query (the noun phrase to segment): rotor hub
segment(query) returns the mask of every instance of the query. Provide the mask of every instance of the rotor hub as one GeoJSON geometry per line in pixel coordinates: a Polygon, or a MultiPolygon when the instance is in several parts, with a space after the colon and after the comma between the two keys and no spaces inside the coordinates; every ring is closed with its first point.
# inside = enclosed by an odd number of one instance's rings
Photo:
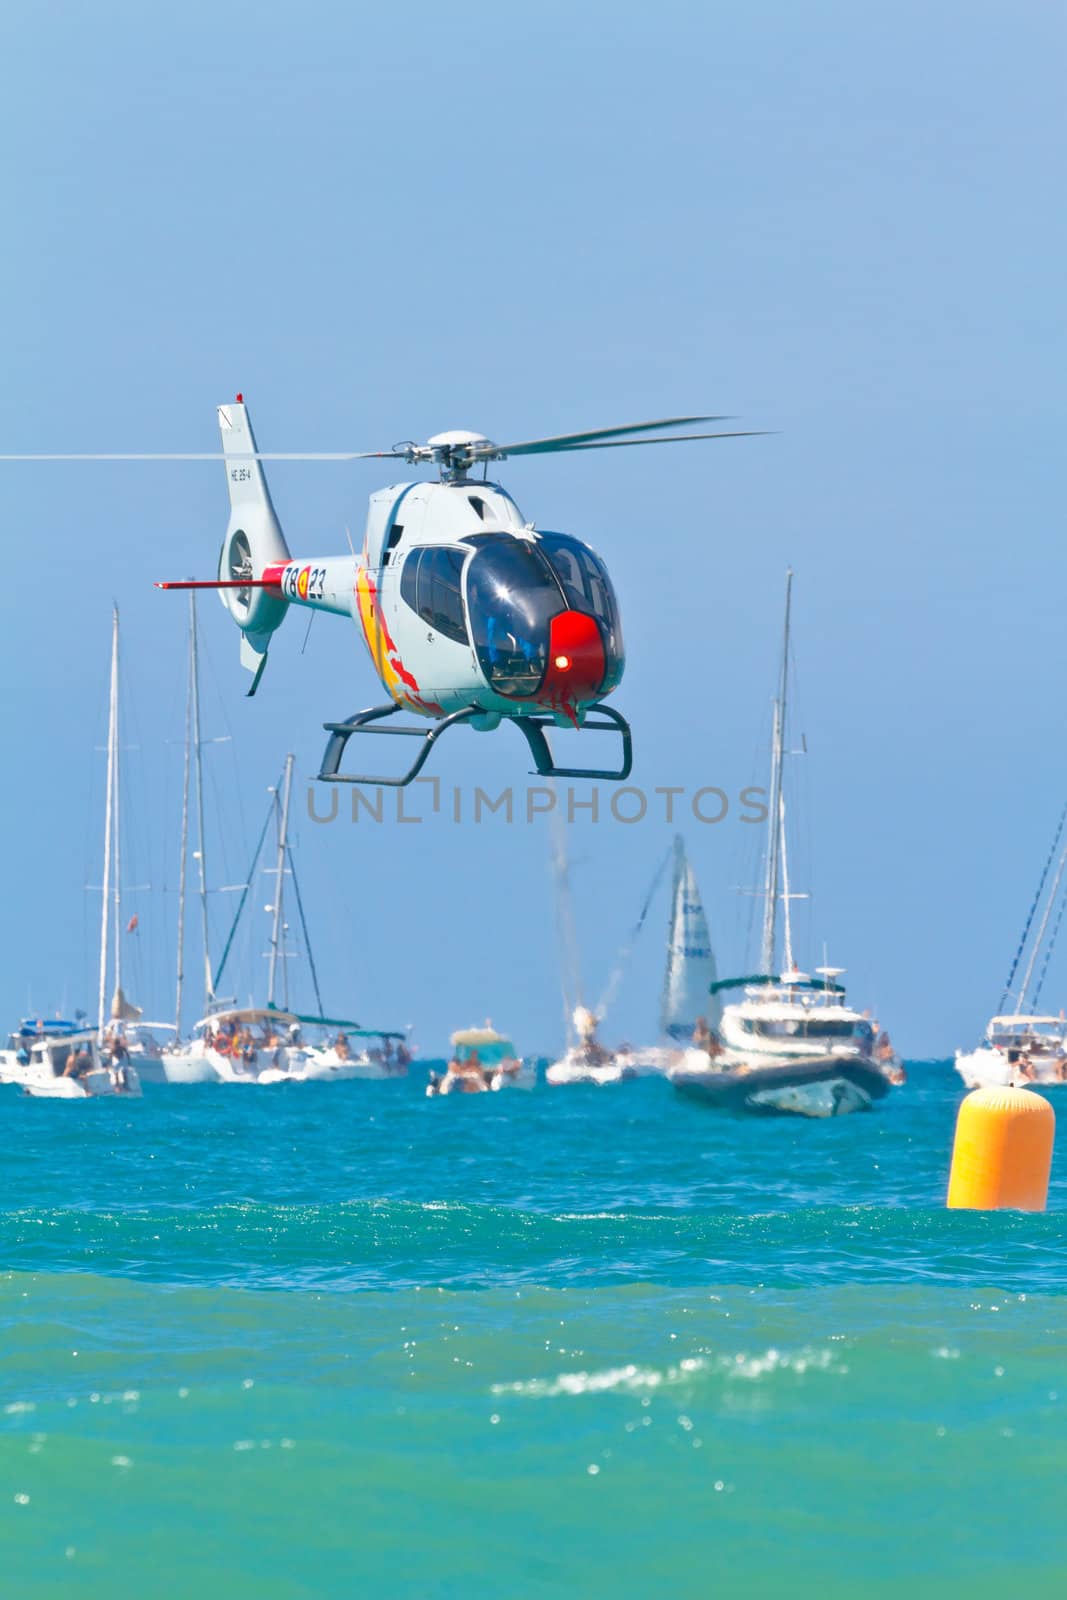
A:
{"type": "Polygon", "coordinates": [[[491,459],[495,448],[493,443],[486,435],[470,430],[457,429],[443,432],[431,437],[423,449],[426,453],[425,459],[434,461],[440,468],[442,481],[462,481],[475,460],[491,459]]]}

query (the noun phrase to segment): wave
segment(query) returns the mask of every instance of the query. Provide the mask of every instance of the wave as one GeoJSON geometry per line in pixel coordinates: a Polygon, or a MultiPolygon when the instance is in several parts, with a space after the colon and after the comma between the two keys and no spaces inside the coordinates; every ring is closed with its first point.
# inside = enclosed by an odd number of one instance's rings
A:
{"type": "Polygon", "coordinates": [[[545,1284],[628,1283],[700,1284],[724,1281],[797,1287],[844,1282],[984,1285],[1056,1292],[1064,1286],[1059,1220],[1053,1215],[996,1214],[867,1207],[813,1206],[804,1210],[694,1214],[635,1209],[546,1215],[511,1206],[455,1201],[358,1200],[320,1205],[247,1201],[200,1208],[179,1206],[93,1211],[78,1208],[28,1207],[0,1214],[0,1260],[13,1269],[57,1272],[88,1271],[163,1283],[331,1291],[545,1284]]]}

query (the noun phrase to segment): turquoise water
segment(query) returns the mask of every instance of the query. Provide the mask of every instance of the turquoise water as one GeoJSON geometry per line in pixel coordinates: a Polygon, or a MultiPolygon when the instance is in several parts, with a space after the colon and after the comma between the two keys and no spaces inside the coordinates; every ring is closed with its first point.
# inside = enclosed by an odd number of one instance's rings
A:
{"type": "Polygon", "coordinates": [[[4,1595],[437,1596],[855,1595],[1062,1594],[1067,1580],[1067,1535],[1060,1505],[1067,1462],[1063,1162],[1045,1216],[949,1214],[942,1207],[958,1082],[945,1066],[918,1066],[906,1088],[868,1116],[821,1123],[733,1120],[676,1098],[664,1083],[425,1100],[422,1071],[406,1083],[154,1089],[139,1103],[56,1104],[2,1091],[7,1151],[0,1240],[0,1539],[4,1595]]]}

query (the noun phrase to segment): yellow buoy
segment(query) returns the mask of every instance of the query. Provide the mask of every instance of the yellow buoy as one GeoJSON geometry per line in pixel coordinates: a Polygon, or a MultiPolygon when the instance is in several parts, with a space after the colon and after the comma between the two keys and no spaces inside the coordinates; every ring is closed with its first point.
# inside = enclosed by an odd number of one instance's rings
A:
{"type": "Polygon", "coordinates": [[[1055,1129],[1055,1114],[1050,1103],[1034,1091],[1015,1087],[985,1087],[969,1092],[959,1107],[952,1158],[947,1207],[989,1210],[1007,1208],[1043,1212],[1046,1207],[1055,1129]]]}

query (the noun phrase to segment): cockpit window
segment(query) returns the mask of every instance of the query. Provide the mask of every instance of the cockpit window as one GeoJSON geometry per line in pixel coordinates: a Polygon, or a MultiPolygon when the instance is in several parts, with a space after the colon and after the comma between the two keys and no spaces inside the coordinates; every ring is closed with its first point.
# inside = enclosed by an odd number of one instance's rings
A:
{"type": "Polygon", "coordinates": [[[579,541],[559,533],[544,533],[539,536],[539,544],[560,581],[570,604],[576,609],[593,614],[609,630],[615,626],[615,608],[611,584],[603,565],[590,549],[579,541]]]}
{"type": "Polygon", "coordinates": [[[591,549],[578,540],[560,533],[546,532],[538,535],[538,546],[559,580],[570,606],[597,619],[604,640],[607,666],[600,693],[607,694],[618,685],[623,673],[625,657],[620,619],[612,585],[605,566],[591,549]]]}
{"type": "Polygon", "coordinates": [[[467,603],[473,639],[483,671],[492,687],[502,695],[520,698],[535,694],[546,671],[550,619],[566,609],[566,602],[556,577],[534,543],[505,535],[484,535],[479,540],[467,572],[467,603]]]}
{"type": "Polygon", "coordinates": [[[435,631],[456,642],[469,643],[462,601],[461,580],[465,551],[447,547],[426,547],[412,552],[406,559],[401,577],[401,598],[435,631]]]}

